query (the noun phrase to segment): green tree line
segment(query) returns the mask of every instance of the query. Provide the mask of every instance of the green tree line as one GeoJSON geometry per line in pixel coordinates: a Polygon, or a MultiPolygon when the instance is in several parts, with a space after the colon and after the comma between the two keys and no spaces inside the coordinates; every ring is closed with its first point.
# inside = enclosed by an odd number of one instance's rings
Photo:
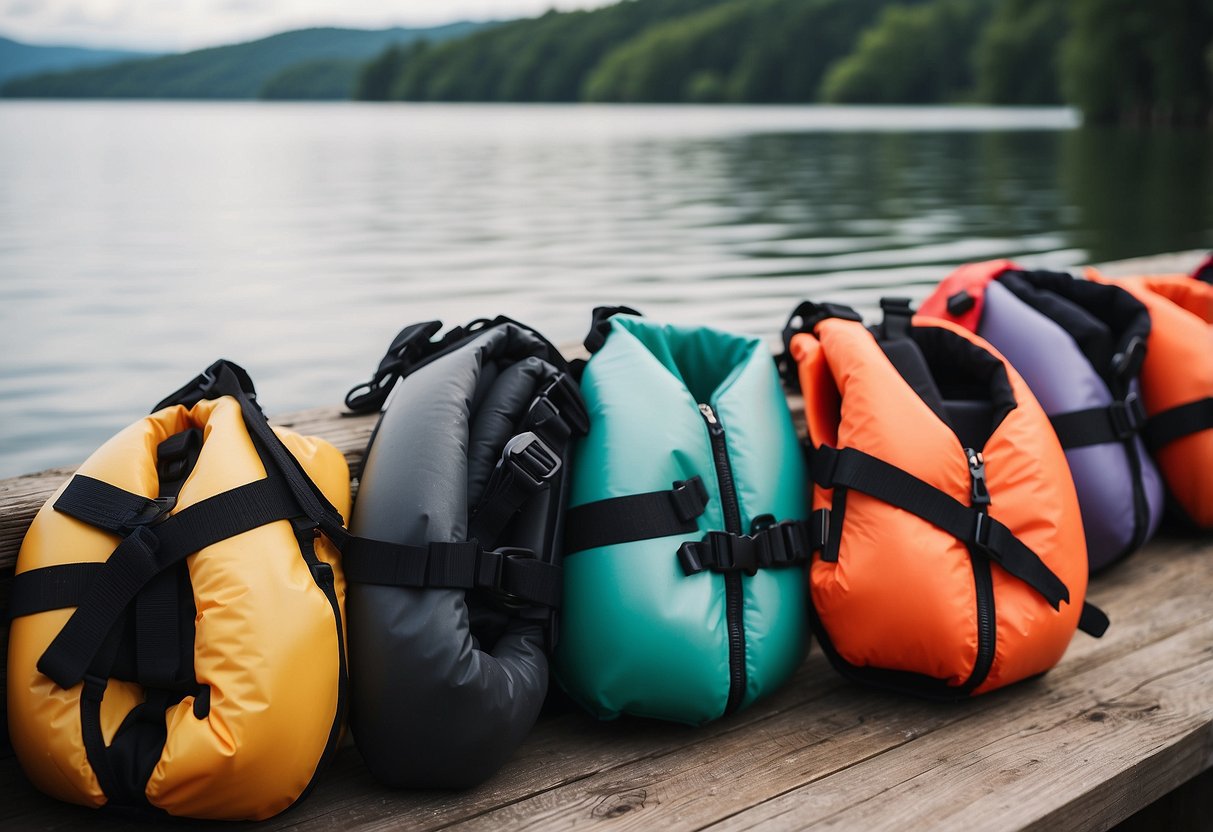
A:
{"type": "Polygon", "coordinates": [[[535,19],[515,21],[440,44],[425,42],[390,47],[362,68],[354,95],[364,100],[462,101],[751,102],[1075,104],[1091,122],[1213,124],[1213,0],[848,0],[627,0],[598,10],[547,14],[535,19]]]}

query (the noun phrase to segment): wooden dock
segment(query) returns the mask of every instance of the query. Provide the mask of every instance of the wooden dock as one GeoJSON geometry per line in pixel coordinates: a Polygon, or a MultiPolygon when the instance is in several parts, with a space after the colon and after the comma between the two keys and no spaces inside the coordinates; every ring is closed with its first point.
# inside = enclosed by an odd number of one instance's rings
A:
{"type": "MultiPolygon", "coordinates": [[[[616,829],[988,829],[1104,830],[1135,816],[1121,828],[1213,828],[1213,640],[1213,540],[1171,537],[1159,540],[1091,582],[1089,597],[1109,614],[1113,625],[1101,641],[1077,634],[1064,660],[1044,677],[960,704],[936,704],[860,688],[841,680],[815,646],[793,680],[779,693],[741,713],[698,729],[628,718],[605,724],[559,704],[546,713],[514,758],[488,783],[467,792],[388,791],[372,780],[349,740],[309,798],[277,818],[254,825],[258,829],[616,829]]],[[[30,787],[10,751],[0,746],[0,828],[25,830],[84,826],[106,829],[147,827],[55,802],[30,787]]],[[[0,607],[7,601],[17,548],[34,512],[72,471],[58,470],[0,481],[0,607]]],[[[330,439],[356,464],[376,417],[343,417],[337,407],[284,416],[276,422],[330,439]]],[[[1114,271],[1188,270],[1200,257],[1194,252],[1165,262],[1153,259],[1115,265],[1114,271]]],[[[0,652],[8,629],[0,627],[0,652]]]]}

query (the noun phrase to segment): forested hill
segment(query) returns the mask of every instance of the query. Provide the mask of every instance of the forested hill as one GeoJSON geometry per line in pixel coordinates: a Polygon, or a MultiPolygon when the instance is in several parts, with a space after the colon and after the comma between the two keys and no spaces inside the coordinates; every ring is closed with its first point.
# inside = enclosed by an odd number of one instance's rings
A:
{"type": "Polygon", "coordinates": [[[114,62],[125,59],[147,57],[150,53],[124,50],[98,49],[69,46],[53,46],[30,44],[0,37],[0,82],[13,78],[51,71],[63,70],[114,62]]]}
{"type": "Polygon", "coordinates": [[[396,28],[373,30],[318,28],[291,31],[249,42],[148,59],[126,61],[102,67],[44,74],[12,80],[0,88],[4,95],[20,97],[125,98],[203,98],[236,99],[258,97],[267,85],[282,87],[281,73],[298,74],[301,66],[319,62],[330,70],[345,71],[346,87],[330,97],[348,98],[360,65],[393,44],[408,43],[421,38],[436,42],[467,35],[484,25],[464,22],[433,28],[418,29],[396,28]]]}
{"type": "Polygon", "coordinates": [[[509,23],[443,44],[423,42],[387,50],[362,70],[357,97],[373,100],[681,102],[756,102],[1075,104],[1090,120],[1207,125],[1213,121],[1213,1],[1179,0],[1148,4],[1129,0],[636,0],[590,11],[555,13],[509,23]]]}

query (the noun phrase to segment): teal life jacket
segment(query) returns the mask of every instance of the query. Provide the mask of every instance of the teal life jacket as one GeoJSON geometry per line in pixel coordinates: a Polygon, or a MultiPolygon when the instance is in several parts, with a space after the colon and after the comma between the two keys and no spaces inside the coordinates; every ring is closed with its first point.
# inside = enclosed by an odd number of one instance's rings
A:
{"type": "Polygon", "coordinates": [[[565,594],[556,664],[557,679],[570,696],[602,719],[626,713],[699,725],[745,707],[786,681],[804,657],[808,628],[805,566],[811,546],[804,460],[771,354],[761,340],[708,329],[663,325],[614,309],[600,309],[586,344],[592,353],[580,380],[592,427],[575,449],[565,544],[565,594]]]}

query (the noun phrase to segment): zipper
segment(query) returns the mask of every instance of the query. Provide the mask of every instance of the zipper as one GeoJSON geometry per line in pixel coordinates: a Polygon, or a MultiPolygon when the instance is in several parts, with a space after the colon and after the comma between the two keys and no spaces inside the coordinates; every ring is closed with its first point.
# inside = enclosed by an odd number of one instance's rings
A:
{"type": "MultiPolygon", "coordinates": [[[[743,589],[741,573],[734,571],[724,572],[726,603],[726,618],[729,648],[730,686],[724,716],[737,711],[744,696],[747,681],[746,677],[745,644],[743,617],[743,589]]],[[[743,535],[740,509],[727,448],[724,429],[710,405],[700,403],[698,408],[707,425],[720,492],[725,531],[735,535],[743,535]]]]}
{"type": "MultiPolygon", "coordinates": [[[[991,567],[988,557],[975,551],[976,544],[969,544],[970,556],[974,577],[977,612],[978,645],[976,658],[972,673],[960,689],[966,696],[983,683],[989,674],[993,662],[996,642],[996,627],[991,567]]],[[[964,451],[970,472],[970,505],[978,510],[979,517],[988,516],[987,508],[991,502],[985,475],[985,465],[983,453],[966,447],[964,451]]]]}

